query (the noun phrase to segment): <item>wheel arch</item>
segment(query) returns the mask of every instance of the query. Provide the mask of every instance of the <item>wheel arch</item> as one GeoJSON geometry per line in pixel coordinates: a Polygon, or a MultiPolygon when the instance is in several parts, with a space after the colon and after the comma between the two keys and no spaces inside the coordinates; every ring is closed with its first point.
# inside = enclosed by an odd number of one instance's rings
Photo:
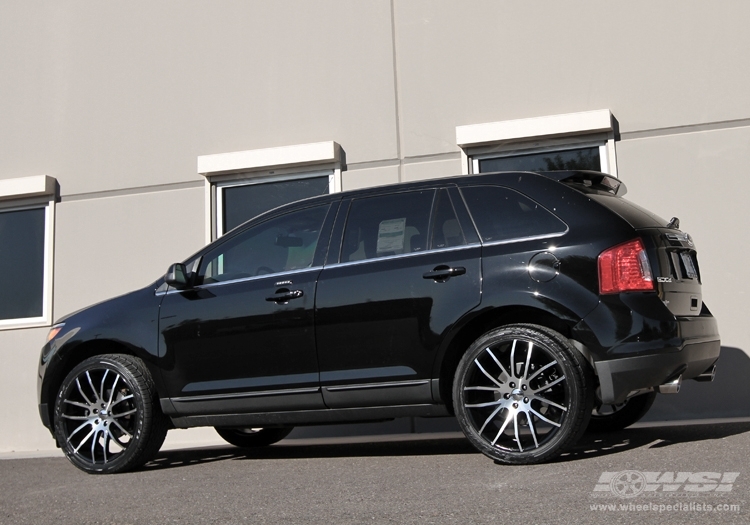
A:
{"type": "Polygon", "coordinates": [[[506,325],[523,323],[540,325],[558,332],[567,338],[571,338],[572,328],[580,320],[559,313],[555,313],[531,306],[509,305],[487,310],[472,318],[458,329],[446,347],[441,357],[438,361],[439,367],[435,377],[439,377],[439,391],[440,401],[446,405],[451,414],[453,414],[453,400],[452,389],[454,376],[460,360],[471,344],[483,334],[493,329],[506,325]]]}

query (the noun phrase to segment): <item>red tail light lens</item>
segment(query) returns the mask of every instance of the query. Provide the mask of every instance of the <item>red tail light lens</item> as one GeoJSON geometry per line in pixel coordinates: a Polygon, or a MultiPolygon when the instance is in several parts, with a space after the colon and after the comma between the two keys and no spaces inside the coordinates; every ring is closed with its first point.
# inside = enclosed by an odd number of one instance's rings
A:
{"type": "Polygon", "coordinates": [[[649,291],[654,290],[654,283],[646,251],[640,239],[635,240],[613,247],[601,253],[598,259],[599,281],[599,288],[600,294],[612,294],[629,291],[649,291]]]}

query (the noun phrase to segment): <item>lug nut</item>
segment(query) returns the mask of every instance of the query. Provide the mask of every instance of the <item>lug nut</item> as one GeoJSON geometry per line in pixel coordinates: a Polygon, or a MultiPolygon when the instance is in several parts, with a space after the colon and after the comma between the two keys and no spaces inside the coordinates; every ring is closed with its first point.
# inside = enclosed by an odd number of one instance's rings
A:
{"type": "Polygon", "coordinates": [[[508,385],[512,388],[515,388],[515,383],[512,382],[508,385]]]}
{"type": "Polygon", "coordinates": [[[513,403],[513,408],[518,408],[518,403],[513,403]]]}
{"type": "Polygon", "coordinates": [[[523,401],[525,402],[523,403],[529,403],[529,398],[525,397],[523,401]]]}
{"type": "Polygon", "coordinates": [[[504,396],[505,399],[509,399],[510,398],[510,394],[509,393],[505,393],[504,396]]]}
{"type": "Polygon", "coordinates": [[[526,390],[527,389],[527,385],[523,384],[525,385],[522,385],[522,390],[526,390]]]}

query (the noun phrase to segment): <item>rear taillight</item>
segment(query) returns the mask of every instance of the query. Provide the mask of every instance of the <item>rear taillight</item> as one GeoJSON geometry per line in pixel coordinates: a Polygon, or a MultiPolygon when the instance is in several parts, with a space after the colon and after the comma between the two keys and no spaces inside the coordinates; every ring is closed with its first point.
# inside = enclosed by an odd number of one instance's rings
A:
{"type": "Polygon", "coordinates": [[[640,239],[636,239],[608,249],[601,253],[598,259],[599,281],[599,288],[600,294],[611,294],[629,291],[649,291],[654,290],[654,283],[646,251],[640,239]]]}

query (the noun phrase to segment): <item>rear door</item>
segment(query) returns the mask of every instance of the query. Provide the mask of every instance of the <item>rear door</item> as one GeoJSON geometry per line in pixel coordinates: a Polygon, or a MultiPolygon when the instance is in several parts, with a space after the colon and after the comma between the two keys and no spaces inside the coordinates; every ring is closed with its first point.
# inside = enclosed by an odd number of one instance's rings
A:
{"type": "Polygon", "coordinates": [[[319,279],[316,303],[316,336],[323,394],[326,405],[333,408],[432,403],[431,371],[438,346],[445,334],[461,316],[480,303],[481,249],[477,242],[470,244],[457,218],[454,203],[446,190],[424,189],[356,198],[343,205],[336,228],[342,240],[340,253],[331,253],[319,279]]]}

